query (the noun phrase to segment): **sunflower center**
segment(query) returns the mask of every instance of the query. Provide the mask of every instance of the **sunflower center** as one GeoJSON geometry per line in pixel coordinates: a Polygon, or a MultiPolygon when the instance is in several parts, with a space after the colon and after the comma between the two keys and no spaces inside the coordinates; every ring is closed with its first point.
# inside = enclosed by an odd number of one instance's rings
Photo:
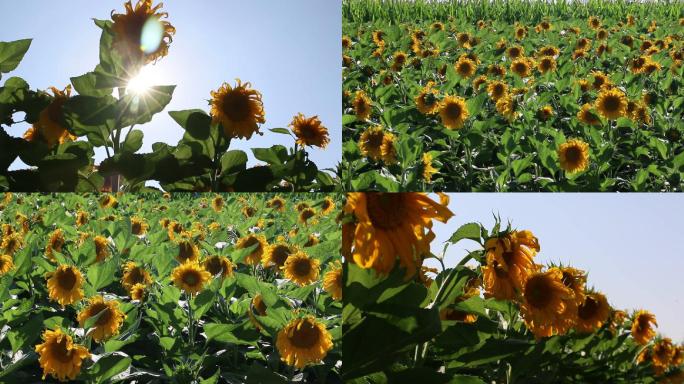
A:
{"type": "Polygon", "coordinates": [[[75,286],[77,279],[75,272],[71,268],[67,268],[58,273],[57,278],[58,283],[61,288],[65,290],[71,290],[75,286]]]}
{"type": "Polygon", "coordinates": [[[132,269],[128,275],[128,279],[131,285],[144,282],[144,279],[142,271],[140,267],[136,267],[132,269]]]}
{"type": "Polygon", "coordinates": [[[192,270],[188,270],[190,271],[186,271],[182,278],[183,282],[190,286],[194,286],[198,284],[201,280],[199,275],[196,271],[192,270]]]}
{"type": "Polygon", "coordinates": [[[236,90],[233,90],[224,96],[222,103],[222,110],[231,121],[240,122],[246,120],[250,114],[250,101],[249,96],[236,90]]]}
{"type": "Polygon", "coordinates": [[[137,222],[133,222],[132,225],[132,233],[135,235],[140,235],[142,231],[142,228],[141,223],[137,222]]]}
{"type": "Polygon", "coordinates": [[[451,103],[446,106],[446,115],[453,119],[457,119],[461,117],[462,111],[460,104],[455,103],[451,103]]]}
{"type": "Polygon", "coordinates": [[[581,157],[581,151],[579,148],[575,147],[572,147],[568,148],[565,154],[567,161],[571,163],[578,163],[581,157]]]}
{"type": "Polygon", "coordinates": [[[290,335],[289,339],[292,344],[293,345],[298,348],[309,349],[314,347],[318,342],[320,338],[320,332],[317,326],[310,321],[306,320],[300,323],[294,329],[290,335]]]}
{"type": "Polygon", "coordinates": [[[374,227],[382,229],[392,229],[402,225],[406,216],[406,209],[403,194],[393,193],[369,193],[367,196],[367,209],[369,217],[374,227]]]}
{"type": "Polygon", "coordinates": [[[294,271],[297,276],[301,276],[303,277],[308,276],[311,270],[311,264],[309,260],[307,259],[301,259],[296,261],[294,265],[294,271]]]}
{"type": "Polygon", "coordinates": [[[522,74],[526,72],[527,70],[527,66],[523,63],[516,63],[515,66],[515,71],[520,74],[522,74]]]}
{"type": "Polygon", "coordinates": [[[585,301],[578,309],[578,316],[583,319],[590,319],[595,315],[599,308],[599,303],[593,297],[587,296],[585,301]]]}
{"type": "Polygon", "coordinates": [[[93,305],[90,309],[91,317],[97,315],[102,312],[101,316],[98,319],[95,324],[97,326],[102,326],[108,324],[112,316],[111,310],[106,304],[102,303],[98,303],[93,305]]]}
{"type": "Polygon", "coordinates": [[[313,211],[309,210],[306,210],[302,212],[302,219],[305,221],[314,216],[314,215],[313,211]]]}
{"type": "Polygon", "coordinates": [[[62,336],[60,340],[52,344],[51,352],[51,356],[62,363],[68,363],[72,361],[70,352],[67,348],[67,336],[62,336]]]}
{"type": "Polygon", "coordinates": [[[272,261],[279,266],[285,265],[284,264],[290,254],[290,248],[284,245],[279,245],[275,247],[271,256],[272,261]]]}
{"type": "Polygon", "coordinates": [[[217,274],[225,272],[224,270],[224,266],[219,257],[210,257],[205,263],[205,267],[211,274],[212,275],[217,275],[217,274]]]}
{"type": "Polygon", "coordinates": [[[606,97],[605,97],[602,104],[603,104],[603,108],[607,111],[611,112],[615,112],[619,110],[620,108],[621,103],[621,99],[619,97],[610,95],[606,97]]]}
{"type": "Polygon", "coordinates": [[[534,307],[541,309],[546,307],[552,300],[552,289],[553,289],[544,277],[531,277],[525,288],[525,296],[528,302],[534,307]]]}
{"type": "Polygon", "coordinates": [[[468,62],[464,62],[460,64],[458,69],[459,73],[468,73],[471,71],[471,67],[469,63],[468,62]]]}

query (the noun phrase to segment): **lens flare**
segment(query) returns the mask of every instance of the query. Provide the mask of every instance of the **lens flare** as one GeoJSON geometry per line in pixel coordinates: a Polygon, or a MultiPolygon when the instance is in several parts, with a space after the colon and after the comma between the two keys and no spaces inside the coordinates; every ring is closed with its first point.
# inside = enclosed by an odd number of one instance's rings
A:
{"type": "Polygon", "coordinates": [[[159,72],[155,70],[154,66],[146,66],[141,69],[138,74],[133,77],[129,80],[126,88],[128,93],[136,95],[143,95],[147,93],[152,86],[158,85],[159,81],[159,72]]]}
{"type": "Polygon", "coordinates": [[[140,49],[146,54],[151,54],[157,51],[162,41],[164,33],[164,27],[158,18],[154,17],[150,17],[143,26],[141,34],[141,44],[140,49]]]}

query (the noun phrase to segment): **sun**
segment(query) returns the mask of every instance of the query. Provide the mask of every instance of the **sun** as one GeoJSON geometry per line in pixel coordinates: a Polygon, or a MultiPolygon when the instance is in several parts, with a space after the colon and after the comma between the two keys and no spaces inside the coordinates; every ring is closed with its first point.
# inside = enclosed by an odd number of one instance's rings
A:
{"type": "Polygon", "coordinates": [[[145,66],[134,76],[129,80],[126,89],[127,93],[139,96],[147,94],[152,87],[161,83],[161,79],[160,72],[153,66],[145,66]]]}

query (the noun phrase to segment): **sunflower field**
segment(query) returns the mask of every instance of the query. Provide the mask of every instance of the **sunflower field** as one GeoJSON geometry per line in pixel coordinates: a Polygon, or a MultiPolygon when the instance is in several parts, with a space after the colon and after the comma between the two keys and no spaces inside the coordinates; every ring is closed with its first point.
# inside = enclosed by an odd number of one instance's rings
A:
{"type": "Polygon", "coordinates": [[[345,190],[410,191],[682,191],[684,168],[684,3],[675,1],[649,2],[605,1],[484,1],[480,0],[416,1],[344,0],[343,5],[343,161],[338,170],[345,190]]]}
{"type": "MultiPolygon", "coordinates": [[[[328,130],[317,116],[305,116],[294,111],[291,126],[269,128],[268,134],[282,135],[284,143],[267,148],[252,148],[253,155],[261,163],[248,167],[248,156],[244,151],[231,149],[231,142],[265,134],[261,129],[267,120],[261,93],[248,82],[237,80],[218,85],[216,90],[207,90],[210,107],[209,113],[201,109],[168,112],[185,134],[176,145],[154,142],[151,153],[140,153],[145,134],[144,125],[166,108],[173,96],[175,86],[155,86],[138,93],[129,84],[145,66],[151,65],[172,53],[172,41],[176,32],[161,4],[154,5],[152,0],[138,0],[135,6],[128,0],[123,13],[112,12],[111,20],[95,19],[95,23],[101,30],[98,65],[90,72],[71,78],[71,84],[62,84],[47,90],[32,89],[27,81],[18,77],[7,78],[0,89],[0,190],[31,192],[81,192],[118,191],[141,192],[158,185],[166,191],[260,192],[265,191],[330,191],[336,184],[332,173],[321,170],[309,158],[307,148],[325,148],[330,141],[328,130]],[[97,164],[94,151],[97,147],[105,150],[107,159],[97,164]],[[18,158],[26,168],[9,168],[18,158]],[[20,131],[12,126],[28,124],[30,128],[20,131]]],[[[0,75],[16,70],[31,44],[31,39],[0,42],[0,75]]]]}
{"type": "Polygon", "coordinates": [[[401,193],[349,193],[343,211],[344,300],[342,345],[344,358],[341,376],[349,383],[440,383],[463,384],[507,383],[684,383],[684,345],[678,345],[656,331],[656,316],[646,310],[629,311],[611,307],[609,298],[589,284],[587,273],[570,265],[541,265],[535,262],[542,243],[530,231],[501,226],[499,219],[492,229],[473,222],[456,228],[441,254],[431,254],[430,245],[435,236],[432,230],[434,220],[447,223],[454,213],[447,208],[449,197],[441,194],[438,202],[423,193],[401,193]],[[467,238],[479,245],[462,260],[447,267],[444,257],[449,247],[467,238]],[[423,262],[430,258],[436,259],[442,268],[428,268],[423,262]]]}
{"type": "Polygon", "coordinates": [[[2,237],[0,249],[0,383],[52,382],[63,381],[98,383],[133,382],[156,383],[277,383],[297,382],[340,383],[341,348],[342,272],[340,260],[341,233],[337,219],[340,203],[330,196],[315,194],[232,194],[228,195],[166,194],[6,194],[0,203],[2,237]]]}

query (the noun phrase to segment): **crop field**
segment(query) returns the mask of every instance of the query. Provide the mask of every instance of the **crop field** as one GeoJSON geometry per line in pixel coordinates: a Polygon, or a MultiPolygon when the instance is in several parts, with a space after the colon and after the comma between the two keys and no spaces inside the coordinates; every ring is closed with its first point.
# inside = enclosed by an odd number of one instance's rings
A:
{"type": "Polygon", "coordinates": [[[228,195],[162,194],[44,195],[7,193],[0,202],[2,236],[0,251],[0,383],[17,383],[66,381],[96,383],[134,382],[155,383],[283,383],[292,382],[339,383],[342,278],[339,254],[341,235],[336,219],[340,203],[329,196],[314,194],[232,194],[228,195]]]}
{"type": "Polygon", "coordinates": [[[684,2],[654,2],[630,3],[622,1],[556,2],[526,1],[403,1],[349,0],[343,2],[343,161],[339,170],[345,190],[412,191],[681,191],[684,180],[684,83],[684,2]]]}
{"type": "Polygon", "coordinates": [[[657,317],[646,309],[614,308],[601,289],[601,281],[592,280],[591,275],[571,265],[542,265],[537,261],[544,239],[539,239],[530,231],[496,223],[492,229],[472,222],[455,229],[440,254],[432,254],[430,245],[434,238],[433,222],[448,223],[455,213],[448,208],[449,196],[441,195],[438,202],[421,193],[388,194],[376,193],[349,193],[343,211],[343,251],[345,272],[342,345],[344,358],[342,377],[349,383],[556,383],[681,383],[684,378],[684,347],[656,331],[657,317]],[[449,248],[466,239],[479,243],[462,260],[447,267],[444,258],[449,248]],[[440,266],[432,269],[426,266],[425,259],[436,259],[440,266]],[[398,216],[404,219],[403,225],[391,225],[398,216]]]}

